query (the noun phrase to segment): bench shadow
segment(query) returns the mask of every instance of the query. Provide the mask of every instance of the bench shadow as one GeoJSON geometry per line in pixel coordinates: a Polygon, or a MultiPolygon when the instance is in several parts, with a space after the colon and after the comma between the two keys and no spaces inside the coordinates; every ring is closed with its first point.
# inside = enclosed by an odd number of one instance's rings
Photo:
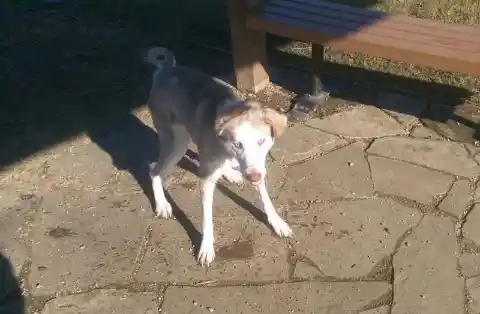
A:
{"type": "Polygon", "coordinates": [[[13,267],[8,258],[0,251],[0,314],[22,314],[26,313],[26,303],[20,287],[20,284],[14,274],[13,267]]]}
{"type": "MultiPolygon", "coordinates": [[[[470,130],[471,137],[464,137],[459,140],[473,142],[480,139],[480,125],[467,117],[456,114],[456,108],[465,105],[467,100],[473,95],[472,91],[464,88],[442,83],[421,80],[413,78],[326,61],[324,65],[325,73],[322,78],[326,88],[334,98],[343,100],[347,102],[372,105],[382,109],[387,109],[402,114],[407,114],[418,118],[424,123],[429,120],[428,127],[433,127],[438,124],[451,123],[459,123],[470,130]],[[378,100],[380,92],[398,93],[426,103],[427,107],[423,110],[415,107],[408,103],[400,104],[390,104],[378,100]]],[[[270,59],[274,65],[278,65],[272,72],[271,81],[300,95],[310,92],[311,80],[311,58],[277,50],[272,46],[269,52],[270,59]]]]}

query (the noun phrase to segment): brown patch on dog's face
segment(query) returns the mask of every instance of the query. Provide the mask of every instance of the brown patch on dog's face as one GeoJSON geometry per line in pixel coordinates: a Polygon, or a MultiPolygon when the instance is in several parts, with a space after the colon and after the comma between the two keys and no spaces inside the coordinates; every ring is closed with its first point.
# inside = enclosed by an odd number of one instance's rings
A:
{"type": "Polygon", "coordinates": [[[231,106],[224,106],[220,108],[217,112],[217,117],[215,123],[215,130],[219,136],[221,135],[225,129],[231,128],[235,125],[239,124],[246,119],[248,119],[248,113],[253,107],[251,101],[241,101],[242,103],[237,105],[231,106]]]}
{"type": "Polygon", "coordinates": [[[283,134],[287,125],[287,120],[286,116],[270,108],[262,108],[261,102],[253,101],[244,101],[243,103],[235,106],[228,106],[221,108],[217,114],[217,119],[215,123],[215,128],[219,136],[228,137],[228,130],[232,130],[244,122],[248,121],[253,125],[258,125],[259,128],[266,124],[270,127],[270,136],[273,138],[277,138],[283,134]]]}
{"type": "Polygon", "coordinates": [[[273,109],[269,108],[265,108],[263,109],[264,117],[264,121],[269,125],[271,129],[271,133],[273,138],[277,138],[279,137],[284,133],[287,126],[287,117],[283,114],[280,113],[273,109]]]}

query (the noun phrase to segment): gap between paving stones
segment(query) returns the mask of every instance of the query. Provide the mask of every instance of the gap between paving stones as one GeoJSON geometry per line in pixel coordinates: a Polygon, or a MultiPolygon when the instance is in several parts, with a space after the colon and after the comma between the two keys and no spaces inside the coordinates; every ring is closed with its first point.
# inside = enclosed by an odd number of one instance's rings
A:
{"type": "MultiPolygon", "coordinates": [[[[233,297],[226,305],[237,307],[236,302],[240,303],[242,308],[251,306],[250,302],[261,307],[263,311],[272,310],[270,306],[276,302],[284,303],[288,307],[292,306],[300,298],[308,298],[302,302],[300,308],[307,307],[311,310],[320,308],[326,310],[335,310],[336,314],[343,307],[342,313],[358,313],[391,305],[392,301],[391,285],[384,282],[338,282],[332,283],[311,281],[307,283],[298,282],[276,283],[261,286],[255,285],[231,286],[226,287],[212,286],[201,286],[195,287],[170,285],[166,288],[162,301],[161,311],[168,313],[177,313],[179,308],[172,312],[168,310],[180,303],[183,310],[190,307],[189,313],[199,313],[206,310],[212,312],[216,311],[222,313],[221,308],[230,313],[230,309],[226,309],[218,301],[233,297]],[[352,297],[356,298],[358,293],[372,292],[368,287],[378,290],[366,300],[362,299],[357,305],[346,304],[352,297]],[[261,291],[268,292],[268,296],[277,294],[272,289],[281,294],[271,300],[265,301],[256,299],[253,295],[249,295],[251,290],[256,291],[255,295],[262,294],[261,291]],[[331,296],[319,304],[308,296],[313,293],[317,297],[324,298],[326,294],[331,296]],[[297,295],[296,290],[304,290],[305,284],[309,289],[297,295]],[[225,293],[225,288],[229,291],[227,296],[216,295],[225,293]],[[281,292],[281,289],[289,290],[298,287],[289,292],[281,292]],[[344,301],[339,303],[335,302],[337,298],[344,301]],[[376,288],[386,289],[383,293],[376,288]],[[330,294],[332,290],[336,290],[335,294],[330,294]],[[357,287],[350,291],[349,287],[357,287]],[[237,291],[244,291],[238,295],[237,291]],[[181,300],[175,301],[179,296],[181,300]],[[332,303],[337,305],[330,307],[332,303]]],[[[287,313],[294,313],[291,309],[287,313]]],[[[250,313],[245,311],[239,310],[243,313],[250,313]]],[[[255,305],[256,311],[260,309],[255,305]]],[[[283,309],[279,312],[284,313],[283,309]]]]}
{"type": "Polygon", "coordinates": [[[453,173],[438,169],[429,167],[424,165],[408,161],[403,160],[396,158],[385,156],[375,153],[371,153],[367,152],[368,155],[373,156],[389,159],[399,162],[416,166],[424,168],[430,170],[438,172],[444,174],[449,175],[463,179],[466,179],[470,181],[474,181],[477,180],[473,177],[468,177],[460,175],[458,175],[453,173]]]}

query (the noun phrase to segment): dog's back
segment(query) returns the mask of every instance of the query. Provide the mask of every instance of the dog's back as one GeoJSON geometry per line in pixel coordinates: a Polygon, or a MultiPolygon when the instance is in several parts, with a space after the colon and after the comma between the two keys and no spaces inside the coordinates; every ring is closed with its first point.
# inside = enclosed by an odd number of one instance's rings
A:
{"type": "MultiPolygon", "coordinates": [[[[152,83],[148,104],[154,118],[164,123],[177,123],[185,125],[194,140],[195,134],[207,132],[206,128],[213,129],[217,106],[229,99],[236,99],[231,87],[226,83],[218,79],[208,76],[197,70],[180,66],[176,66],[174,56],[167,50],[162,50],[165,54],[165,61],[160,61],[150,53],[147,61],[157,66],[157,71],[153,74],[152,83]]],[[[151,51],[159,48],[152,48],[151,51]]]]}

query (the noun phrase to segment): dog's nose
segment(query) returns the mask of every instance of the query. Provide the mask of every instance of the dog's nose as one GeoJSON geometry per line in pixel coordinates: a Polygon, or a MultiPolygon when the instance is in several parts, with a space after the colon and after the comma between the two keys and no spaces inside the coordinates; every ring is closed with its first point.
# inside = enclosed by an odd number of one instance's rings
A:
{"type": "Polygon", "coordinates": [[[255,170],[253,170],[246,175],[246,179],[251,182],[256,182],[260,181],[262,176],[261,173],[255,170]]]}

